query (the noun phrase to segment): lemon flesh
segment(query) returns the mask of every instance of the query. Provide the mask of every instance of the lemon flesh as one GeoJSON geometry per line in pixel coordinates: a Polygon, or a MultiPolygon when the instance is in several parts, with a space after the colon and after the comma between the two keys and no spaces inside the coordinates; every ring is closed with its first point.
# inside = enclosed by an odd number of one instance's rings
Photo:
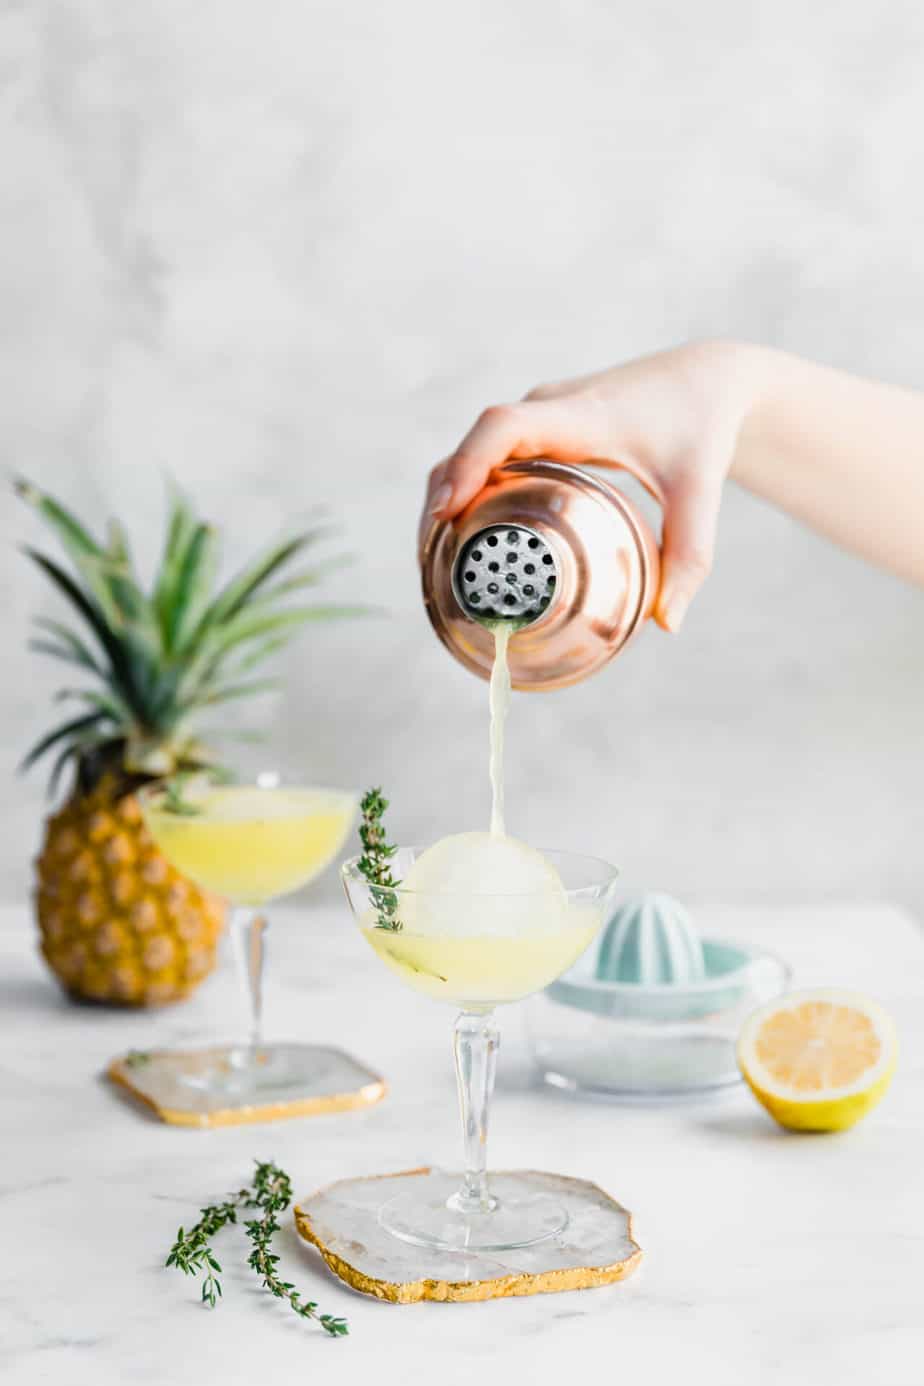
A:
{"type": "Polygon", "coordinates": [[[781,1125],[791,1130],[829,1132],[849,1129],[878,1104],[891,1082],[897,1058],[897,1040],[892,1020],[879,1004],[855,993],[827,989],[794,992],[755,1011],[745,1023],[738,1043],[737,1058],[743,1077],[758,1100],[781,1125]]]}

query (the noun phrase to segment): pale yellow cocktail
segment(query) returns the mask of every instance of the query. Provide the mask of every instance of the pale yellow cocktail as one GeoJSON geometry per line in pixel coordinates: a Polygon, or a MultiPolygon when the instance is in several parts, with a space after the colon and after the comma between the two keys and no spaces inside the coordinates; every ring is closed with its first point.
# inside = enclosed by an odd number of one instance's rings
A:
{"type": "Polygon", "coordinates": [[[381,959],[410,986],[430,996],[462,1006],[485,1008],[522,999],[545,987],[567,970],[588,947],[601,923],[600,911],[591,906],[565,908],[560,926],[518,935],[477,934],[462,936],[385,931],[371,922],[362,934],[381,959]]]}
{"type": "Polygon", "coordinates": [[[329,864],[345,842],[355,811],[356,797],[345,792],[311,788],[261,787],[254,785],[213,786],[205,784],[184,789],[183,801],[189,812],[172,811],[165,796],[154,797],[146,804],[146,822],[159,847],[182,872],[208,889],[240,905],[260,905],[304,886],[329,864]]]}

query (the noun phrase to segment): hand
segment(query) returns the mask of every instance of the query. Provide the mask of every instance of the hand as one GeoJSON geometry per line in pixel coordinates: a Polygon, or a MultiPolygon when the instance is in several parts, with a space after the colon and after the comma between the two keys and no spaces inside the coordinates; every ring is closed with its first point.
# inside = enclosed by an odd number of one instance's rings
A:
{"type": "Polygon", "coordinates": [[[421,524],[421,537],[434,517],[449,519],[458,514],[483,487],[491,471],[511,459],[542,457],[577,464],[609,465],[630,472],[657,498],[664,512],[661,585],[655,609],[656,620],[666,631],[678,630],[690,602],[711,569],[722,490],[733,459],[738,433],[756,392],[755,349],[716,342],[687,345],[593,375],[533,389],[520,404],[494,406],[484,411],[454,453],[431,471],[421,524]]]}

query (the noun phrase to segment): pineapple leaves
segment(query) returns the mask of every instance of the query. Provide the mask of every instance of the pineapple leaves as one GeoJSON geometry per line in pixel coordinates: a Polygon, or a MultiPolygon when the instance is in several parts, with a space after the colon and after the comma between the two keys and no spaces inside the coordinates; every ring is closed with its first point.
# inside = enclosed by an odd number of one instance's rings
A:
{"type": "Polygon", "coordinates": [[[14,483],[17,494],[37,511],[51,527],[95,600],[108,626],[115,627],[126,621],[138,621],[146,617],[146,599],[134,579],[124,538],[117,533],[114,545],[110,537],[110,549],[104,549],[75,518],[72,514],[51,497],[20,478],[14,483]]]}
{"type": "Polygon", "coordinates": [[[43,570],[89,625],[108,662],[108,669],[100,669],[95,660],[93,671],[108,684],[120,703],[129,711],[130,719],[144,725],[153,700],[152,692],[158,676],[157,650],[151,648],[142,629],[131,627],[123,632],[113,631],[95,602],[83,592],[69,575],[48,557],[28,547],[25,552],[43,570]]]}
{"type": "Polygon", "coordinates": [[[68,660],[101,676],[103,671],[83,641],[67,627],[61,623],[47,618],[36,617],[34,623],[37,627],[54,637],[57,645],[51,642],[38,640],[31,642],[31,648],[68,660]]]}
{"type": "Polygon", "coordinates": [[[275,636],[260,642],[253,646],[245,656],[234,661],[234,674],[238,676],[247,672],[261,664],[272,655],[286,646],[290,642],[291,634],[287,633],[275,636]]]}
{"type": "Polygon", "coordinates": [[[83,689],[63,688],[56,693],[54,702],[76,701],[105,712],[115,724],[122,725],[129,719],[125,708],[114,699],[106,694],[95,690],[83,689]]]}
{"type": "Polygon", "coordinates": [[[20,770],[26,770],[38,760],[53,746],[65,738],[73,738],[106,720],[111,720],[109,714],[100,709],[60,725],[37,742],[27,754],[20,766],[20,770]]]}
{"type": "Polygon", "coordinates": [[[322,522],[270,545],[221,586],[216,581],[218,538],[215,528],[201,521],[179,490],[171,495],[164,545],[151,589],[138,582],[127,533],[118,521],[109,520],[101,543],[62,505],[22,479],[15,490],[48,523],[71,563],[63,566],[36,548],[24,550],[65,600],[80,623],[38,617],[31,647],[85,673],[95,686],[62,688],[57,700],[84,703],[82,714],[56,727],[29,750],[23,769],[56,748],[53,785],[73,758],[81,791],[97,782],[103,766],[119,763],[124,771],[161,777],[183,767],[192,714],[277,688],[277,681],[262,677],[262,666],[310,622],[369,614],[368,606],[299,603],[299,594],[320,584],[327,573],[349,560],[340,557],[298,569],[299,556],[332,532],[322,522]]]}
{"type": "Polygon", "coordinates": [[[115,605],[116,613],[110,624],[119,629],[134,627],[149,641],[154,633],[153,615],[147,597],[136,581],[129,565],[124,560],[114,561],[108,558],[103,568],[103,588],[109,601],[115,605]]]}
{"type": "Polygon", "coordinates": [[[51,799],[56,793],[63,772],[69,760],[78,756],[78,744],[68,744],[57,755],[52,765],[48,783],[48,795],[51,799]]]}
{"type": "Polygon", "coordinates": [[[245,610],[235,619],[223,624],[212,643],[213,655],[219,656],[249,641],[263,636],[290,631],[307,621],[328,619],[338,616],[354,615],[364,609],[354,607],[313,605],[301,607],[292,607],[263,613],[245,610]]]}
{"type": "Polygon", "coordinates": [[[173,607],[177,599],[177,587],[187,550],[197,529],[197,522],[190,506],[180,492],[175,490],[171,496],[170,507],[165,544],[158,575],[153,594],[152,601],[165,649],[167,645],[165,633],[171,628],[173,607]]]}
{"type": "Polygon", "coordinates": [[[306,547],[330,533],[327,527],[318,527],[295,536],[274,546],[226,585],[205,612],[194,636],[194,642],[199,643],[209,631],[230,621],[247,606],[253,596],[267,580],[306,547]]]}
{"type": "Polygon", "coordinates": [[[244,697],[254,696],[261,693],[278,690],[281,685],[279,679],[267,678],[268,679],[252,680],[221,686],[198,697],[193,697],[185,707],[190,710],[196,707],[207,707],[244,697]]]}
{"type": "Polygon", "coordinates": [[[285,645],[299,627],[310,621],[337,619],[368,614],[368,608],[359,606],[319,605],[285,608],[260,614],[258,608],[263,604],[255,603],[253,612],[245,608],[239,616],[221,626],[205,641],[201,660],[190,668],[188,705],[202,703],[202,690],[209,687],[224,670],[228,660],[251,642],[260,640],[259,653],[254,659],[243,659],[235,663],[234,672],[239,674],[263,659],[269,652],[285,645]]]}
{"type": "Polygon", "coordinates": [[[42,515],[56,532],[64,548],[76,563],[86,558],[102,558],[105,554],[98,544],[70,513],[56,501],[22,478],[18,478],[14,483],[15,492],[42,515]]]}
{"type": "Polygon", "coordinates": [[[27,546],[24,551],[46,574],[57,588],[63,593],[91,628],[109,662],[113,679],[119,683],[129,705],[133,704],[133,683],[132,674],[123,647],[108,625],[101,611],[85,594],[67,573],[48,557],[27,546]]]}
{"type": "Polygon", "coordinates": [[[113,563],[121,565],[131,570],[131,553],[127,535],[124,528],[118,520],[110,518],[107,523],[108,547],[107,552],[113,563]]]}
{"type": "Polygon", "coordinates": [[[343,554],[317,564],[311,569],[297,576],[274,585],[262,593],[260,602],[273,603],[293,592],[320,585],[329,573],[348,567],[353,561],[350,555],[343,554]]]}
{"type": "Polygon", "coordinates": [[[169,600],[165,604],[160,616],[161,634],[164,651],[168,653],[179,651],[184,643],[184,638],[205,606],[214,571],[216,554],[216,535],[208,525],[200,524],[195,527],[182,554],[169,600]]]}
{"type": "Polygon", "coordinates": [[[68,649],[49,641],[33,639],[28,642],[28,648],[35,652],[49,655],[70,663],[80,663],[68,649]]]}

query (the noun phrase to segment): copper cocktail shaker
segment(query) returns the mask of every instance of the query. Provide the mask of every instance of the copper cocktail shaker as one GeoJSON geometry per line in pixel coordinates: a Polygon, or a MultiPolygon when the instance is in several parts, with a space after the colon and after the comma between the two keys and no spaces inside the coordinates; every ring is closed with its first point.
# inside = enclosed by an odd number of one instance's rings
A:
{"type": "Polygon", "coordinates": [[[493,622],[506,619],[518,625],[507,651],[513,686],[525,690],[548,690],[573,684],[592,674],[616,656],[651,613],[659,586],[659,551],[653,533],[636,506],[607,482],[574,466],[541,459],[507,464],[493,473],[485,487],[453,521],[434,521],[425,538],[421,562],[424,602],[434,630],[452,654],[473,672],[488,678],[494,658],[493,622]]]}

